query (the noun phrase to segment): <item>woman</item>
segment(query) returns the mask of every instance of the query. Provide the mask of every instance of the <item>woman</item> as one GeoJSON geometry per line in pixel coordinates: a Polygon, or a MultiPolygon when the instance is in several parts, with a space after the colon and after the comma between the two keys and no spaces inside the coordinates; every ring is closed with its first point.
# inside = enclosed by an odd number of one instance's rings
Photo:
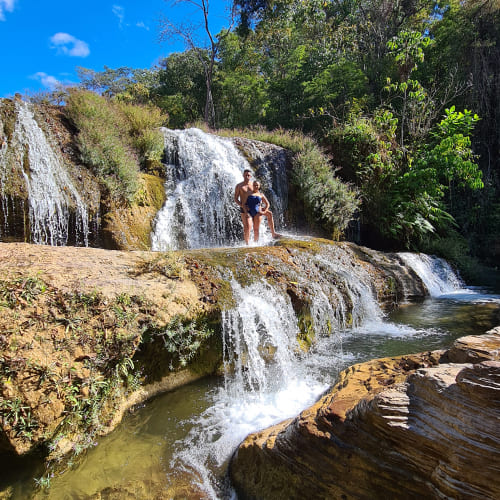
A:
{"type": "Polygon", "coordinates": [[[261,185],[259,181],[253,181],[253,192],[247,197],[246,204],[249,213],[253,220],[254,241],[258,243],[259,237],[259,230],[262,216],[266,216],[268,218],[268,222],[271,221],[270,226],[271,232],[273,237],[277,237],[277,236],[274,230],[274,225],[272,213],[269,209],[270,204],[265,195],[260,192],[261,185]]]}

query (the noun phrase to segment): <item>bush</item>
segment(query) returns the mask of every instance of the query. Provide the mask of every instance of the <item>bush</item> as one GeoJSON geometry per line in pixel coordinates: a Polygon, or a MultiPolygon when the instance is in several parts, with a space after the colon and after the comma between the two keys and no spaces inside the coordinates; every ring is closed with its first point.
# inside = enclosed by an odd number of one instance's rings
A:
{"type": "Polygon", "coordinates": [[[359,200],[356,192],[348,185],[335,176],[335,170],[330,165],[327,158],[318,148],[314,147],[299,153],[295,156],[293,162],[292,181],[298,189],[298,194],[303,200],[307,211],[312,214],[315,220],[337,240],[341,237],[359,206],[359,200]]]}
{"type": "Polygon", "coordinates": [[[162,157],[164,148],[164,139],[159,127],[163,126],[166,121],[166,117],[159,108],[153,106],[137,105],[121,103],[118,106],[126,117],[128,122],[128,132],[131,137],[131,141],[134,148],[139,156],[140,164],[147,167],[148,163],[159,163],[162,157]]]}
{"type": "Polygon", "coordinates": [[[93,168],[95,172],[114,198],[122,198],[132,202],[139,185],[138,178],[140,167],[146,168],[160,162],[163,152],[163,137],[158,128],[166,121],[159,109],[151,106],[142,106],[113,101],[89,91],[72,89],[69,94],[65,110],[68,117],[75,125],[79,132],[77,142],[81,155],[82,161],[93,168]]]}

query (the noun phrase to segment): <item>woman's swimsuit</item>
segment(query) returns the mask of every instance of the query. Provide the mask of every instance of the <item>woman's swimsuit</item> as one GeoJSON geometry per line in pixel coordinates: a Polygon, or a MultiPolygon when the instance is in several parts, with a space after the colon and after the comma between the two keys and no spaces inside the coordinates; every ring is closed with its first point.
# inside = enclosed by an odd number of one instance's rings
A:
{"type": "Polygon", "coordinates": [[[259,213],[260,213],[260,205],[262,200],[261,196],[251,195],[247,197],[246,205],[252,218],[259,213]]]}

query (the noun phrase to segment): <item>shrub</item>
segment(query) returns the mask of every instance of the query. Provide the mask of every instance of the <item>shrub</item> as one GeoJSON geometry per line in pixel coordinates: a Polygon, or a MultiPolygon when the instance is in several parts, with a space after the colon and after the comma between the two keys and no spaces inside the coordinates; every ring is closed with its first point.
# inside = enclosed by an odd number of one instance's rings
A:
{"type": "Polygon", "coordinates": [[[139,185],[138,178],[140,167],[146,168],[160,162],[163,152],[163,137],[158,128],[166,119],[159,109],[151,106],[139,106],[111,100],[89,91],[72,89],[69,93],[66,109],[66,114],[79,131],[77,141],[83,162],[92,167],[102,182],[106,186],[113,197],[132,201],[139,185]]]}
{"type": "Polygon", "coordinates": [[[128,132],[131,138],[131,142],[139,157],[141,165],[146,166],[149,162],[159,163],[162,157],[164,148],[164,139],[159,127],[163,126],[166,121],[166,117],[159,108],[153,106],[126,104],[128,103],[119,103],[118,107],[128,120],[128,132]]]}
{"type": "Polygon", "coordinates": [[[298,187],[298,194],[303,200],[307,211],[311,213],[316,221],[332,235],[333,239],[339,239],[352,219],[359,205],[359,200],[356,192],[348,185],[335,176],[335,170],[330,165],[327,158],[318,148],[314,148],[298,153],[293,160],[292,182],[298,187]]]}

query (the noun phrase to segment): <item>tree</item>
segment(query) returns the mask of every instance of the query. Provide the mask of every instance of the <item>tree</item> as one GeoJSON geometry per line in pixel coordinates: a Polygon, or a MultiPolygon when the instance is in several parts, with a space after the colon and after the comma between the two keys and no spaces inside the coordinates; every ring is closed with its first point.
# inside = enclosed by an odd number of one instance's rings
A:
{"type": "Polygon", "coordinates": [[[215,127],[215,109],[213,97],[213,82],[217,56],[222,38],[229,32],[231,28],[222,31],[219,35],[215,36],[212,32],[209,26],[209,0],[165,0],[174,7],[180,4],[187,4],[195,6],[202,13],[203,23],[202,21],[203,29],[208,39],[208,47],[202,48],[196,42],[197,30],[199,27],[192,23],[182,24],[176,23],[164,16],[160,21],[161,28],[160,33],[160,39],[164,41],[174,37],[182,39],[188,49],[196,54],[204,70],[206,89],[206,95],[204,115],[205,123],[210,127],[215,127]]]}
{"type": "Polygon", "coordinates": [[[192,123],[198,120],[202,120],[204,116],[204,110],[206,102],[205,95],[206,90],[204,69],[196,52],[187,50],[181,53],[173,53],[159,62],[158,73],[158,84],[154,94],[154,100],[156,104],[167,112],[170,118],[169,122],[171,127],[181,127],[188,123],[192,123]]]}

